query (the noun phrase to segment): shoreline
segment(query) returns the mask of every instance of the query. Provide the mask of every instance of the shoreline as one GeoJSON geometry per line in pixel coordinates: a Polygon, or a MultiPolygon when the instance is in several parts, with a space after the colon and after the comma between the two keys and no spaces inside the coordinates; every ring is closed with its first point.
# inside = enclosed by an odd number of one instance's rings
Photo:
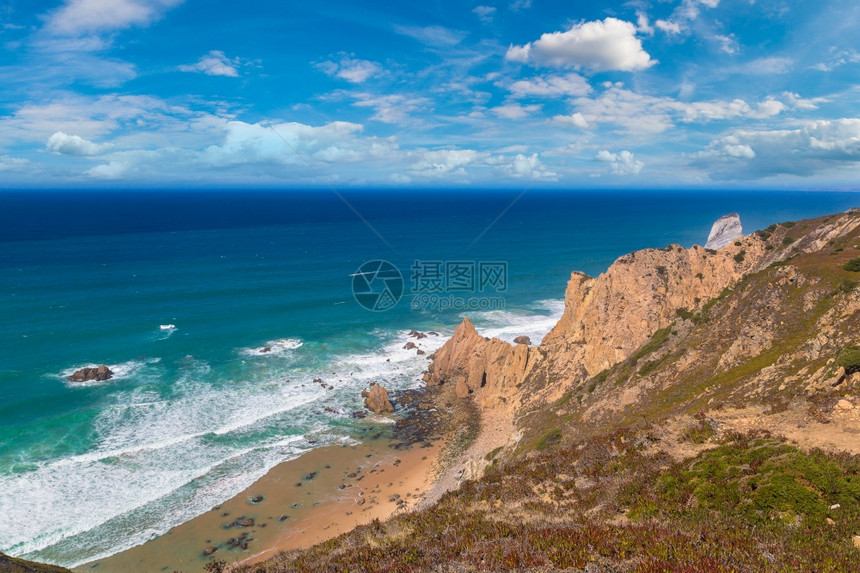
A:
{"type": "Polygon", "coordinates": [[[330,539],[375,519],[383,519],[418,506],[437,481],[445,443],[434,407],[429,407],[424,395],[432,399],[426,390],[407,391],[391,399],[402,404],[393,424],[367,426],[356,444],[334,444],[321,447],[275,466],[248,488],[206,512],[145,543],[108,557],[77,566],[72,570],[79,573],[96,571],[109,573],[163,571],[198,572],[211,560],[222,560],[229,564],[259,562],[284,551],[303,549],[330,539]]]}

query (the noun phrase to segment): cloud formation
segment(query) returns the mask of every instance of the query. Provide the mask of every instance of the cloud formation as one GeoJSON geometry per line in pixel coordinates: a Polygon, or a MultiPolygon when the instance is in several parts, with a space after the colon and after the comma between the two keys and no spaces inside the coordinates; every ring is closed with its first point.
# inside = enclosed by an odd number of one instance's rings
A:
{"type": "Polygon", "coordinates": [[[61,131],[53,134],[47,139],[46,148],[50,151],[64,155],[85,156],[97,155],[111,148],[111,144],[98,144],[77,135],[70,135],[61,131]]]}
{"type": "Polygon", "coordinates": [[[568,31],[545,33],[536,41],[520,46],[511,45],[506,54],[507,60],[549,67],[584,69],[595,72],[608,71],[633,71],[647,69],[656,63],[643,48],[641,41],[636,37],[637,27],[631,23],[610,17],[600,21],[591,21],[574,24],[568,31]]]}
{"type": "Polygon", "coordinates": [[[495,7],[483,5],[480,5],[473,8],[472,12],[476,14],[480,21],[484,23],[491,23],[496,11],[495,7]]]}
{"type": "Polygon", "coordinates": [[[395,31],[401,34],[412,38],[422,43],[432,47],[448,47],[456,45],[463,41],[467,34],[466,32],[438,26],[430,26],[422,27],[418,26],[394,25],[395,31]]]}
{"type": "Polygon", "coordinates": [[[519,98],[531,96],[542,97],[577,96],[584,96],[593,91],[587,80],[578,74],[571,73],[566,75],[551,75],[516,81],[509,85],[508,89],[514,98],[519,98]]]}
{"type": "Polygon", "coordinates": [[[49,14],[46,23],[46,29],[55,34],[70,36],[98,32],[108,32],[133,26],[147,25],[158,19],[169,9],[183,2],[185,0],[67,0],[64,5],[49,14]]]}
{"type": "Polygon", "coordinates": [[[211,76],[238,77],[239,73],[236,66],[240,63],[238,59],[229,59],[222,51],[216,50],[211,51],[194,64],[188,65],[180,65],[179,70],[185,72],[196,72],[211,76]]]}
{"type": "Polygon", "coordinates": [[[343,53],[337,61],[331,60],[316,64],[318,68],[331,77],[336,77],[347,81],[351,83],[363,83],[372,77],[380,75],[383,71],[382,67],[378,64],[367,60],[357,59],[343,53]]]}
{"type": "Polygon", "coordinates": [[[693,165],[710,169],[713,179],[724,180],[737,180],[763,178],[778,175],[793,175],[807,177],[828,169],[850,169],[860,173],[860,119],[852,118],[809,121],[796,129],[768,130],[740,130],[711,142],[705,150],[693,156],[693,165]]]}
{"type": "Polygon", "coordinates": [[[644,166],[643,162],[635,159],[634,154],[627,150],[623,150],[618,153],[612,153],[607,150],[600,150],[594,158],[599,161],[610,163],[611,172],[616,175],[635,175],[639,173],[644,166]]]}

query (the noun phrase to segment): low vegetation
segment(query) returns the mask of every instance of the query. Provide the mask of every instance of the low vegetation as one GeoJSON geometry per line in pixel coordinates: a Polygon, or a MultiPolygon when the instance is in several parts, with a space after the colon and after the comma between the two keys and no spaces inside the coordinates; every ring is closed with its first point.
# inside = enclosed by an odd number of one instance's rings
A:
{"type": "Polygon", "coordinates": [[[285,554],[258,565],[236,568],[237,572],[399,572],[444,571],[563,570],[571,568],[644,573],[662,571],[850,571],[856,566],[858,554],[851,541],[852,532],[860,530],[860,459],[856,456],[806,453],[766,433],[728,435],[691,460],[674,462],[652,445],[660,441],[660,427],[619,430],[550,452],[493,467],[482,480],[469,482],[427,510],[368,525],[306,551],[285,554]]]}

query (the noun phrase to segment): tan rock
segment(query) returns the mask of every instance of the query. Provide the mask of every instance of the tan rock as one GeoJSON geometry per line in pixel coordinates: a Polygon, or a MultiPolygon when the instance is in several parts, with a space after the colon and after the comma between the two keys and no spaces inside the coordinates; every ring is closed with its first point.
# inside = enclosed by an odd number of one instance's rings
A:
{"type": "Polygon", "coordinates": [[[454,384],[457,396],[464,397],[485,388],[487,393],[496,393],[522,381],[530,365],[530,348],[522,343],[515,346],[496,338],[486,339],[479,334],[467,317],[457,328],[451,339],[435,353],[435,358],[430,366],[426,380],[432,384],[454,384]]]}
{"type": "MultiPolygon", "coordinates": [[[[678,245],[671,245],[665,249],[647,249],[619,257],[607,271],[594,279],[580,272],[572,273],[565,295],[565,311],[559,322],[544,339],[541,346],[556,354],[562,352],[569,357],[568,363],[581,364],[589,377],[628,357],[656,331],[676,321],[678,308],[696,312],[710,299],[715,297],[761,264],[766,253],[764,241],[745,239],[741,246],[731,244],[714,254],[697,245],[688,250],[678,245]],[[744,253],[741,262],[734,259],[742,249],[744,253]]],[[[562,378],[576,375],[575,367],[556,372],[562,378]]]]}
{"type": "Polygon", "coordinates": [[[840,410],[847,411],[851,411],[854,407],[852,402],[846,399],[842,399],[837,402],[835,407],[840,410]]]}
{"type": "Polygon", "coordinates": [[[366,408],[376,413],[394,412],[394,407],[389,398],[387,390],[382,386],[374,381],[369,388],[362,391],[361,395],[365,398],[364,402],[366,408]]]}

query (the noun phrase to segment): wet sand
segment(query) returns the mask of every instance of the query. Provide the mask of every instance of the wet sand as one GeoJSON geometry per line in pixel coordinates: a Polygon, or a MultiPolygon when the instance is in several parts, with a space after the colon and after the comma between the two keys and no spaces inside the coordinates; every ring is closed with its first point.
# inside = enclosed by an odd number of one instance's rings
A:
{"type": "Polygon", "coordinates": [[[108,573],[182,571],[189,573],[202,571],[205,564],[213,558],[230,563],[240,561],[260,561],[281,551],[308,547],[348,531],[375,518],[382,519],[416,505],[433,482],[435,468],[441,448],[440,441],[433,445],[417,443],[406,449],[393,449],[394,442],[384,437],[348,446],[333,445],[314,450],[277,466],[250,487],[228,501],[157,538],[111,557],[77,567],[75,571],[108,573]]]}

